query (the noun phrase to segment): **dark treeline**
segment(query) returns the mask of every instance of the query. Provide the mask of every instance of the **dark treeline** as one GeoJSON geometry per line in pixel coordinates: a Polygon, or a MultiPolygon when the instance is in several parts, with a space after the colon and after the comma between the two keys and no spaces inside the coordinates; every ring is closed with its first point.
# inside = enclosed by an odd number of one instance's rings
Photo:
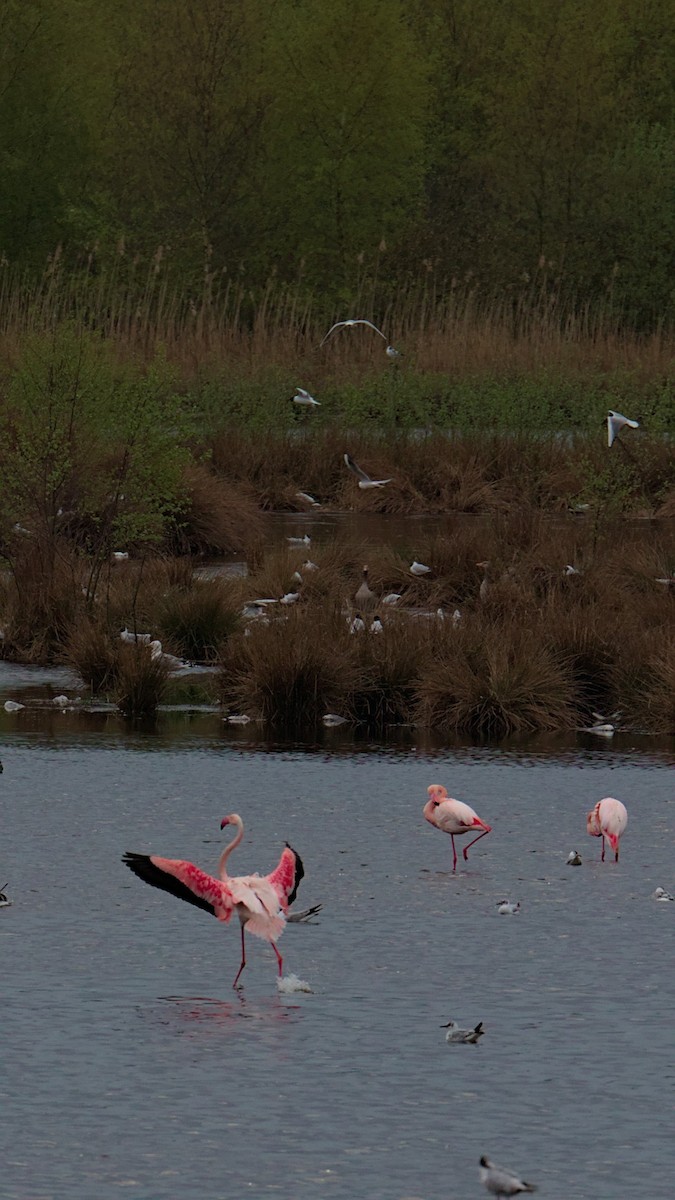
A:
{"type": "Polygon", "coordinates": [[[9,269],[39,273],[57,249],[66,269],[144,273],[150,264],[180,280],[199,302],[233,279],[261,289],[272,276],[320,293],[330,305],[348,304],[365,290],[384,298],[427,274],[439,285],[515,296],[535,285],[540,295],[604,308],[642,330],[672,320],[674,314],[675,180],[675,25],[671,0],[362,0],[90,0],[0,0],[0,250],[9,269]]]}

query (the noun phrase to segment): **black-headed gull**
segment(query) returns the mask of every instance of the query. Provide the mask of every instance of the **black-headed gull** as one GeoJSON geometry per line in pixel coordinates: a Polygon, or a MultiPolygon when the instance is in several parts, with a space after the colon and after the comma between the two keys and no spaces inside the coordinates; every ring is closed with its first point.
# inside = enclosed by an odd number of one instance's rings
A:
{"type": "Polygon", "coordinates": [[[430,573],[431,569],[430,567],[415,560],[414,560],[409,569],[410,573],[417,577],[420,577],[430,573]]]}
{"type": "Polygon", "coordinates": [[[360,613],[356,613],[350,624],[349,628],[350,634],[357,634],[365,631],[365,623],[360,613]]]}
{"type": "Polygon", "coordinates": [[[514,915],[518,913],[520,909],[520,902],[514,902],[504,899],[497,903],[497,912],[501,915],[514,915]]]}
{"type": "MultiPolygon", "coordinates": [[[[337,330],[341,328],[353,328],[357,326],[365,326],[369,328],[379,335],[387,343],[386,335],[376,326],[371,321],[364,319],[349,319],[336,322],[329,330],[322,340],[319,346],[323,346],[330,336],[337,330]]],[[[387,344],[385,352],[390,359],[395,359],[401,356],[401,352],[391,345],[387,344]]]]}
{"type": "Polygon", "coordinates": [[[379,616],[376,613],[370,626],[370,632],[374,634],[378,634],[384,632],[384,627],[379,616]]]}
{"type": "Polygon", "coordinates": [[[480,1158],[480,1181],[490,1193],[503,1200],[522,1193],[532,1193],[537,1190],[536,1186],[523,1180],[508,1168],[502,1167],[494,1163],[485,1156],[480,1158]]]}
{"type": "Polygon", "coordinates": [[[474,1028],[466,1029],[460,1028],[458,1024],[451,1019],[447,1024],[441,1026],[441,1028],[447,1029],[446,1040],[449,1044],[476,1044],[478,1040],[484,1034],[483,1021],[479,1022],[474,1028]]]}
{"type": "Polygon", "coordinates": [[[319,566],[310,560],[306,560],[302,565],[302,570],[309,573],[319,570],[319,566]]]}
{"type": "Polygon", "coordinates": [[[348,453],[344,453],[343,458],[346,466],[359,480],[358,485],[360,489],[365,490],[375,488],[379,488],[392,481],[391,478],[380,480],[373,480],[351,457],[348,453]]]}
{"type": "Polygon", "coordinates": [[[331,713],[327,713],[322,718],[322,723],[327,727],[338,727],[348,722],[348,719],[337,714],[331,713]]]}
{"type": "Polygon", "coordinates": [[[5,883],[0,890],[0,907],[4,907],[11,906],[12,902],[7,896],[4,889],[8,886],[5,883]]]}
{"type": "Polygon", "coordinates": [[[120,640],[129,644],[137,643],[148,644],[153,640],[151,633],[135,633],[129,630],[125,627],[120,633],[120,640]]]}
{"type": "Polygon", "coordinates": [[[296,497],[302,500],[306,503],[313,507],[321,507],[321,504],[313,497],[309,494],[303,491],[299,491],[295,493],[296,497]]]}
{"type": "Polygon", "coordinates": [[[287,536],[286,539],[290,546],[309,546],[311,543],[311,539],[309,535],[306,534],[302,537],[292,536],[287,536]]]}
{"type": "Polygon", "coordinates": [[[281,597],[279,603],[283,605],[288,606],[296,603],[300,596],[300,592],[288,592],[281,597]]]}
{"type": "Polygon", "coordinates": [[[571,851],[566,861],[566,865],[578,866],[582,865],[582,860],[580,854],[576,851],[571,851]]]}
{"type": "Polygon", "coordinates": [[[286,918],[287,923],[293,923],[316,924],[320,923],[312,920],[312,917],[316,916],[322,910],[323,904],[319,903],[309,908],[295,913],[289,913],[286,918]]]}
{"type": "Polygon", "coordinates": [[[660,902],[671,902],[675,900],[675,898],[668,893],[665,889],[659,886],[655,890],[652,894],[653,899],[660,902]]]}
{"type": "Polygon", "coordinates": [[[634,429],[639,428],[639,422],[628,418],[622,414],[613,410],[609,410],[607,417],[608,447],[611,447],[617,435],[622,428],[627,427],[634,429]]]}
{"type": "Polygon", "coordinates": [[[392,606],[396,605],[401,598],[401,594],[397,593],[389,593],[383,598],[382,603],[388,606],[392,606]]]}
{"type": "Polygon", "coordinates": [[[320,402],[315,399],[308,391],[300,387],[296,387],[296,394],[292,397],[293,403],[300,406],[311,407],[315,407],[320,406],[320,402]]]}

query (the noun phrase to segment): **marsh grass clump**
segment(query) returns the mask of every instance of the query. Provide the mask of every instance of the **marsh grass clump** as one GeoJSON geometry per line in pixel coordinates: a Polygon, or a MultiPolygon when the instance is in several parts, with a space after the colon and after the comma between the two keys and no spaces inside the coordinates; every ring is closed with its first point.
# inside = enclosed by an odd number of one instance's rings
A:
{"type": "Polygon", "coordinates": [[[194,581],[188,589],[175,587],[168,590],[155,606],[154,615],[157,629],[179,655],[193,662],[206,662],[215,660],[226,640],[234,634],[239,626],[240,618],[232,593],[222,580],[194,581]]]}
{"type": "Polygon", "coordinates": [[[249,637],[235,638],[221,659],[220,689],[223,702],[241,711],[257,715],[274,727],[315,725],[326,711],[335,711],[351,691],[354,669],[346,622],[337,611],[307,610],[303,612],[292,611],[288,616],[274,620],[268,625],[253,625],[249,637]]]}
{"type": "Polygon", "coordinates": [[[474,623],[471,628],[453,631],[425,665],[419,685],[417,719],[437,729],[457,730],[483,737],[501,737],[514,733],[543,729],[571,728],[575,724],[573,683],[566,665],[542,644],[534,641],[529,631],[515,624],[481,627],[474,623]]]}
{"type": "Polygon", "coordinates": [[[389,724],[408,724],[412,718],[421,668],[432,655],[439,623],[436,619],[411,621],[400,616],[384,614],[384,633],[371,633],[368,620],[366,632],[353,638],[356,673],[348,701],[350,714],[354,720],[376,731],[389,724]]]}
{"type": "Polygon", "coordinates": [[[652,732],[659,733],[675,734],[675,639],[671,627],[670,634],[665,636],[659,653],[648,658],[638,683],[632,690],[628,706],[629,713],[637,722],[652,732]]]}
{"type": "Polygon", "coordinates": [[[8,548],[10,575],[4,593],[2,657],[28,662],[46,662],[58,657],[73,624],[84,610],[84,599],[81,592],[81,563],[73,548],[60,544],[52,545],[37,536],[25,537],[15,538],[8,548]]]}
{"type": "Polygon", "coordinates": [[[117,660],[114,690],[115,700],[120,711],[126,716],[135,718],[154,715],[165,694],[169,676],[169,669],[160,657],[153,658],[149,648],[144,645],[122,645],[117,660]]]}
{"type": "Polygon", "coordinates": [[[115,686],[120,653],[121,643],[113,638],[103,625],[85,617],[73,627],[63,650],[62,659],[79,674],[94,696],[109,691],[115,686]]]}
{"type": "Polygon", "coordinates": [[[262,535],[262,517],[250,485],[241,481],[236,484],[218,475],[204,463],[194,462],[187,466],[183,474],[183,501],[167,532],[167,543],[176,554],[226,554],[241,551],[243,547],[262,535]]]}

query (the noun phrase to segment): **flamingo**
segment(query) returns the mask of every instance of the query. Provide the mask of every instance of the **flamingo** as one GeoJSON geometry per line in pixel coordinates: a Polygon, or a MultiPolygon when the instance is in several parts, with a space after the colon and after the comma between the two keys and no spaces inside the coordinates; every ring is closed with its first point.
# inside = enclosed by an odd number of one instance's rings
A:
{"type": "Polygon", "coordinates": [[[242,959],[232,987],[236,987],[246,963],[244,929],[270,942],[277,958],[279,978],[282,974],[283,961],[275,944],[284,928],[289,907],[295,900],[299,884],[305,873],[301,857],[287,844],[274,871],[263,877],[257,874],[231,878],[226,871],[229,856],[242,840],[244,829],[242,818],[235,812],[221,820],[221,829],[230,824],[237,829],[237,834],[220,856],[217,878],[208,874],[190,862],[127,852],[122,860],[137,876],[150,885],[170,893],[214,915],[218,920],[228,923],[235,909],[240,920],[242,959]]]}
{"type": "Polygon", "coordinates": [[[628,816],[626,808],[622,802],[612,797],[606,797],[598,802],[595,806],[587,815],[587,831],[590,836],[602,837],[602,847],[601,862],[605,860],[605,841],[609,842],[611,848],[614,852],[616,863],[619,859],[619,845],[620,839],[627,826],[628,816]]]}
{"type": "Polygon", "coordinates": [[[423,815],[428,822],[451,836],[453,849],[453,872],[456,868],[457,858],[454,838],[465,834],[476,828],[484,830],[463,849],[463,858],[467,861],[468,849],[480,839],[491,831],[491,827],[479,818],[476,813],[469,805],[449,797],[444,786],[436,784],[429,786],[427,790],[430,797],[423,810],[423,815]]]}

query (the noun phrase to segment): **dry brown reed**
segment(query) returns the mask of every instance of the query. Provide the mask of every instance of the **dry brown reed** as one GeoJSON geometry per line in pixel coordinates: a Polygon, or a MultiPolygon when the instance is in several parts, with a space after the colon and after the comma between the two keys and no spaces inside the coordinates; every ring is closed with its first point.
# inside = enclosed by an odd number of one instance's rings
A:
{"type": "MultiPolygon", "coordinates": [[[[337,334],[320,349],[322,337],[333,320],[345,317],[344,311],[327,310],[320,297],[307,295],[301,282],[296,287],[271,280],[265,288],[253,287],[247,279],[226,281],[218,293],[209,279],[200,298],[172,284],[172,259],[163,249],[146,266],[122,277],[119,261],[103,272],[68,272],[58,253],[51,256],[41,279],[30,279],[5,267],[0,278],[0,358],[11,362],[17,343],[26,333],[50,329],[58,320],[79,318],[117,344],[120,354],[152,357],[161,346],[187,379],[196,376],[208,363],[234,363],[243,371],[272,362],[294,369],[311,368],[314,376],[353,379],[382,360],[382,340],[365,332],[337,334]]],[[[530,373],[549,368],[570,376],[624,370],[636,377],[665,378],[673,365],[673,331],[661,329],[644,336],[625,328],[612,310],[554,298],[538,286],[525,287],[520,296],[481,293],[470,277],[464,282],[439,277],[422,266],[418,279],[396,289],[394,298],[382,298],[374,288],[359,292],[359,315],[376,320],[419,369],[467,376],[530,373]]]]}
{"type": "Polygon", "coordinates": [[[202,581],[193,580],[189,588],[173,587],[164,594],[154,608],[155,627],[174,652],[191,662],[210,662],[216,658],[225,642],[237,629],[240,623],[239,613],[234,598],[236,593],[221,579],[202,581]]]}
{"type": "Polygon", "coordinates": [[[148,647],[142,644],[132,645],[122,645],[118,653],[115,677],[115,698],[119,709],[126,716],[135,718],[154,715],[165,693],[169,677],[169,669],[161,657],[153,658],[148,647]]]}

